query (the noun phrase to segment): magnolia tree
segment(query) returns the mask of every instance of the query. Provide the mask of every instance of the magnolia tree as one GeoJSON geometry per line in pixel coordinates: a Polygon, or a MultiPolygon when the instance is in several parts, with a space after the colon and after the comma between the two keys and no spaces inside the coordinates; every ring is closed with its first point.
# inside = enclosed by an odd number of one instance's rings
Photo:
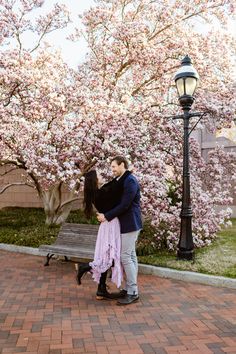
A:
{"type": "MultiPolygon", "coordinates": [[[[224,27],[224,21],[234,10],[234,1],[211,3],[204,1],[192,2],[187,5],[177,1],[107,1],[103,0],[83,15],[83,33],[88,43],[88,56],[77,72],[68,69],[58,55],[42,49],[35,54],[23,50],[20,45],[13,56],[4,49],[1,55],[4,73],[1,77],[1,111],[4,122],[1,132],[2,163],[14,162],[17,167],[24,167],[43,199],[49,223],[59,223],[65,220],[79,187],[79,178],[94,165],[107,176],[108,158],[117,153],[125,154],[130,160],[141,183],[143,211],[157,229],[156,240],[171,249],[176,247],[178,237],[182,176],[182,124],[174,122],[167,117],[177,111],[175,92],[173,88],[173,74],[179,65],[179,61],[187,52],[192,57],[201,77],[201,85],[198,89],[195,108],[209,113],[205,122],[211,130],[230,125],[235,111],[235,97],[232,90],[233,83],[229,73],[233,65],[232,61],[235,44],[224,27]],[[219,21],[221,30],[201,34],[195,29],[198,19],[205,22],[219,21]],[[60,193],[62,182],[71,188],[71,199],[62,203],[60,193]]],[[[217,212],[213,208],[218,203],[227,205],[230,201],[229,187],[235,166],[235,156],[219,149],[214,151],[207,162],[202,159],[196,141],[191,142],[192,191],[192,202],[194,210],[193,228],[195,245],[200,246],[210,243],[219,227],[229,216],[229,211],[217,212]],[[227,175],[227,182],[223,190],[222,183],[227,175]]],[[[76,40],[81,33],[78,28],[71,39],[76,40]]],[[[5,36],[14,35],[6,31],[5,36]]]]}
{"type": "MultiPolygon", "coordinates": [[[[102,135],[98,133],[104,120],[96,121],[97,117],[81,116],[78,108],[83,107],[89,111],[92,107],[87,99],[88,91],[84,82],[79,83],[79,76],[62,61],[60,54],[48,46],[42,43],[43,38],[50,32],[65,27],[69,20],[68,14],[65,7],[56,5],[54,9],[44,17],[33,19],[32,11],[41,6],[44,1],[22,1],[0,2],[1,16],[0,23],[2,30],[0,60],[1,75],[0,84],[0,110],[1,116],[0,139],[0,166],[10,166],[4,174],[11,172],[14,168],[24,170],[28,178],[26,182],[18,182],[3,186],[0,193],[4,193],[10,186],[23,184],[36,189],[42,201],[46,215],[46,223],[51,224],[58,224],[64,221],[68,215],[74,201],[78,199],[77,192],[80,186],[80,177],[92,167],[97,161],[96,155],[101,159],[108,154],[109,149],[102,135]],[[32,48],[26,49],[24,45],[24,37],[27,32],[37,34],[35,43],[32,48]],[[62,201],[62,187],[65,183],[70,189],[68,200],[62,201]]],[[[102,109],[103,99],[100,103],[102,109]]],[[[113,131],[112,126],[109,133],[113,131]]]]}
{"type": "MultiPolygon", "coordinates": [[[[31,22],[27,17],[33,18],[31,12],[41,6],[44,2],[34,1],[30,2],[22,1],[5,2],[1,1],[1,26],[2,30],[0,60],[1,66],[1,93],[0,110],[1,114],[0,149],[1,166],[14,166],[13,168],[22,169],[27,173],[28,178],[25,183],[18,182],[3,186],[0,193],[4,193],[9,188],[14,185],[25,184],[36,189],[43,203],[47,218],[46,223],[60,223],[65,220],[71,208],[72,202],[77,199],[76,191],[80,188],[79,178],[96,163],[95,154],[101,159],[104,154],[108,156],[109,147],[105,141],[102,148],[103,138],[97,134],[103,121],[98,121],[96,126],[93,118],[86,117],[86,120],[78,114],[78,108],[85,105],[89,111],[86,86],[78,85],[78,77],[62,60],[59,54],[47,47],[41,43],[45,35],[54,30],[62,28],[66,25],[69,19],[65,7],[56,5],[52,12],[31,22]],[[24,49],[24,34],[30,31],[38,36],[32,48],[24,49]],[[61,190],[64,182],[70,187],[69,198],[63,202],[61,190]],[[91,135],[91,124],[96,132],[92,140],[91,135]]],[[[12,168],[7,168],[5,173],[11,172],[12,168]]],[[[103,103],[101,99],[101,108],[103,103]]]]}
{"type": "MultiPolygon", "coordinates": [[[[176,123],[167,117],[177,111],[173,77],[182,57],[187,53],[191,56],[202,80],[197,91],[195,109],[208,113],[204,123],[212,131],[230,125],[235,115],[235,87],[232,76],[235,54],[235,41],[227,31],[226,26],[227,19],[235,10],[235,1],[196,1],[188,2],[174,1],[122,0],[104,0],[84,14],[82,18],[84,26],[82,31],[90,49],[86,62],[79,68],[78,81],[81,88],[86,86],[86,90],[80,93],[85,103],[79,107],[77,112],[81,120],[91,121],[91,127],[86,137],[84,148],[90,158],[99,157],[99,162],[106,158],[107,154],[122,153],[126,154],[135,166],[137,175],[141,183],[143,211],[157,229],[157,239],[160,245],[164,243],[170,249],[175,248],[178,242],[179,218],[181,203],[182,181],[182,123],[176,123]],[[199,23],[209,24],[216,22],[219,30],[211,28],[206,32],[199,32],[199,23]]],[[[210,243],[219,227],[227,220],[230,214],[228,209],[218,212],[214,209],[216,205],[226,205],[231,202],[230,187],[235,175],[235,154],[218,149],[210,153],[208,161],[202,159],[198,144],[193,140],[191,144],[191,160],[192,202],[194,215],[193,232],[195,245],[199,247],[210,243]]],[[[71,39],[75,40],[82,34],[78,28],[71,39]]],[[[74,134],[83,135],[83,128],[76,128],[74,134]]]]}
{"type": "MultiPolygon", "coordinates": [[[[66,178],[68,184],[78,173],[75,167],[72,172],[68,167],[63,155],[69,149],[66,136],[70,127],[64,115],[70,114],[72,99],[68,99],[68,94],[70,90],[68,76],[68,69],[58,55],[42,51],[34,58],[27,52],[22,52],[20,61],[18,58],[18,51],[12,51],[2,58],[1,65],[3,74],[1,78],[1,92],[2,104],[0,109],[2,116],[0,148],[1,165],[12,165],[25,171],[28,177],[26,183],[30,187],[36,188],[39,195],[42,200],[47,217],[47,222],[52,223],[55,213],[59,216],[68,206],[70,201],[76,199],[73,192],[68,200],[62,202],[61,193],[62,184],[66,178]]],[[[13,185],[19,185],[19,182],[4,186],[1,191],[2,193],[13,185]]],[[[75,189],[80,186],[77,182],[75,189]]],[[[6,172],[12,171],[6,168],[6,172]]]]}
{"type": "MultiPolygon", "coordinates": [[[[59,222],[62,214],[68,214],[71,202],[77,198],[74,193],[79,187],[78,177],[79,172],[73,163],[73,171],[65,158],[70,146],[66,136],[70,128],[69,116],[72,112],[74,96],[73,87],[73,76],[70,69],[62,60],[59,53],[46,45],[40,45],[45,35],[53,31],[65,27],[69,20],[69,14],[64,6],[56,4],[52,10],[44,16],[34,17],[32,12],[43,5],[44,1],[34,0],[28,1],[23,0],[19,1],[0,1],[0,19],[1,35],[0,42],[1,46],[0,55],[0,112],[1,116],[0,139],[0,166],[10,166],[5,173],[12,171],[12,167],[24,170],[28,177],[25,184],[36,189],[43,203],[47,218],[47,224],[59,222]],[[73,189],[70,193],[68,200],[62,202],[61,189],[65,179],[69,184],[72,179],[77,181],[73,185],[73,189]],[[33,34],[35,39],[32,48],[24,48],[24,36],[29,33],[33,34]]],[[[4,186],[0,192],[2,193],[12,186],[22,184],[18,182],[4,186]]],[[[73,156],[74,163],[77,156],[73,156]]]]}

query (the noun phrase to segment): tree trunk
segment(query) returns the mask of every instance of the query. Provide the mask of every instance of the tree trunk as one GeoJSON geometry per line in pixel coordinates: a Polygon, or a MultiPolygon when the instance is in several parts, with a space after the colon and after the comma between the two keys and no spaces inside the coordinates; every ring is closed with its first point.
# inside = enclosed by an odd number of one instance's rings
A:
{"type": "Polygon", "coordinates": [[[43,191],[36,178],[31,173],[31,177],[34,181],[40,197],[43,203],[46,217],[46,225],[59,225],[66,221],[66,220],[69,215],[73,205],[73,202],[79,199],[76,195],[80,188],[80,178],[86,173],[98,162],[95,158],[94,160],[89,162],[78,177],[77,176],[77,181],[73,189],[69,192],[69,197],[66,201],[62,202],[62,194],[61,190],[63,182],[51,187],[48,191],[43,191]]]}
{"type": "Polygon", "coordinates": [[[73,202],[79,199],[79,198],[75,196],[75,192],[79,190],[79,182],[76,187],[69,193],[69,197],[66,201],[62,202],[62,194],[61,190],[62,186],[62,182],[52,187],[49,190],[40,192],[40,197],[43,203],[45,213],[46,217],[46,225],[59,225],[66,221],[67,217],[68,217],[73,205],[73,202]]]}
{"type": "MultiPolygon", "coordinates": [[[[20,168],[26,171],[26,172],[33,182],[34,186],[28,183],[22,183],[31,187],[35,187],[41,200],[43,204],[46,217],[46,225],[59,225],[66,221],[66,220],[69,215],[73,205],[73,202],[79,199],[76,195],[80,188],[80,178],[87,172],[96,164],[97,160],[90,161],[86,166],[81,173],[77,178],[77,181],[73,189],[69,192],[69,196],[67,200],[63,202],[62,199],[62,194],[61,190],[63,182],[60,182],[47,190],[43,190],[36,176],[32,172],[28,172],[25,162],[19,159],[15,161],[11,160],[0,160],[0,166],[5,166],[12,165],[16,166],[14,168],[20,168]]],[[[1,195],[4,191],[12,185],[14,184],[8,185],[0,192],[1,195]]]]}

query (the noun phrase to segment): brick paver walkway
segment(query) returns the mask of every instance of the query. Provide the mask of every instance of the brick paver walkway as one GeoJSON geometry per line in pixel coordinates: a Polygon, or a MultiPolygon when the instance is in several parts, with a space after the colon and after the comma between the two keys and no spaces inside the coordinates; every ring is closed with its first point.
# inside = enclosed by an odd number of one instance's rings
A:
{"type": "Polygon", "coordinates": [[[117,307],[114,301],[95,301],[95,294],[96,286],[89,275],[84,278],[83,285],[79,288],[75,282],[75,273],[73,264],[56,261],[52,261],[50,267],[43,267],[43,259],[39,257],[0,251],[0,353],[24,353],[57,354],[90,353],[111,354],[168,353],[172,354],[181,353],[193,354],[222,353],[236,353],[236,294],[234,290],[187,283],[143,275],[139,276],[141,298],[139,302],[126,307],[117,307]]]}

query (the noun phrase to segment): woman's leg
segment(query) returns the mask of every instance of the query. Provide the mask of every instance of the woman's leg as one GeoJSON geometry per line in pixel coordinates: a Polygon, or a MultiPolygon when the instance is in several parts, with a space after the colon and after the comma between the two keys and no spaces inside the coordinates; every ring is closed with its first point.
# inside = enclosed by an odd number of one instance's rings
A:
{"type": "Polygon", "coordinates": [[[125,296],[127,294],[123,290],[118,292],[113,293],[109,293],[107,290],[106,281],[107,275],[107,271],[103,273],[102,272],[99,284],[97,290],[96,299],[99,300],[112,300],[121,298],[125,296]]]}
{"type": "Polygon", "coordinates": [[[109,293],[107,292],[106,281],[107,275],[107,271],[103,273],[102,272],[100,279],[97,290],[97,299],[100,300],[109,296],[109,293]]]}

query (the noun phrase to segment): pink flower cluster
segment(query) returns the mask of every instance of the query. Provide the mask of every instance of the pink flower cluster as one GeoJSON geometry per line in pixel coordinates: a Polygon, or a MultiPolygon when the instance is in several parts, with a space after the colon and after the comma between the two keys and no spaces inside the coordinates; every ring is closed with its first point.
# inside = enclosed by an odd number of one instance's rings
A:
{"type": "MultiPolygon", "coordinates": [[[[175,250],[179,235],[182,182],[182,123],[174,121],[167,117],[178,112],[176,92],[173,86],[173,76],[183,56],[188,53],[192,58],[201,78],[194,109],[209,112],[204,122],[210,130],[229,126],[235,114],[236,105],[233,79],[231,74],[234,64],[235,42],[225,28],[226,20],[234,10],[235,2],[219,0],[217,5],[206,0],[185,2],[176,0],[170,2],[145,0],[134,1],[114,0],[102,0],[82,16],[83,28],[78,28],[72,36],[74,40],[83,31],[88,43],[89,52],[84,63],[76,70],[70,69],[62,60],[58,53],[36,44],[35,51],[23,49],[20,45],[19,34],[29,28],[40,35],[65,26],[70,18],[64,7],[57,4],[52,13],[40,18],[36,23],[22,23],[21,14],[8,7],[7,2],[2,0],[0,4],[4,9],[0,18],[0,26],[5,28],[2,39],[15,36],[18,44],[14,50],[3,46],[0,52],[1,87],[0,112],[2,119],[0,130],[0,160],[2,164],[13,162],[27,171],[40,193],[64,182],[72,190],[76,191],[78,179],[95,164],[105,177],[109,175],[109,157],[118,153],[128,157],[141,184],[143,213],[157,229],[157,241],[175,250]],[[206,35],[197,30],[195,21],[200,18],[210,24],[216,19],[221,23],[221,30],[213,30],[206,35]]],[[[231,204],[231,187],[235,173],[235,154],[226,152],[220,147],[209,153],[207,161],[203,160],[196,142],[191,139],[191,196],[194,215],[193,220],[193,234],[196,248],[210,244],[220,226],[227,221],[230,215],[229,209],[218,212],[215,206],[231,204]]],[[[42,5],[42,1],[21,1],[23,12],[42,5]]]]}

